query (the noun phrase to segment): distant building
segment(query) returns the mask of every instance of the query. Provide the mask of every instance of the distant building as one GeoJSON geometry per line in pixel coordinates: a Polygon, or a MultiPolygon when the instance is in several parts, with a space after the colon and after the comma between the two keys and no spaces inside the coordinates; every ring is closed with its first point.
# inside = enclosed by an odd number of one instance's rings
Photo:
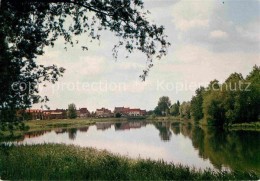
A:
{"type": "Polygon", "coordinates": [[[114,112],[115,116],[117,113],[120,113],[122,117],[123,116],[124,118],[124,116],[128,116],[130,108],[128,107],[129,108],[121,107],[115,107],[114,112]]]}
{"type": "Polygon", "coordinates": [[[141,110],[139,109],[130,109],[129,112],[129,116],[141,116],[141,110]]]}
{"type": "Polygon", "coordinates": [[[96,117],[112,117],[113,115],[111,111],[111,110],[104,108],[100,108],[102,109],[97,109],[95,115],[96,113],[96,117]]]}
{"type": "Polygon", "coordinates": [[[25,110],[25,112],[28,116],[29,119],[34,120],[40,120],[44,119],[44,114],[43,110],[37,109],[27,109],[29,110],[25,110]]]}
{"type": "Polygon", "coordinates": [[[86,118],[90,116],[90,113],[87,108],[79,108],[81,109],[77,110],[77,117],[80,118],[86,118]]]}
{"type": "Polygon", "coordinates": [[[147,115],[147,111],[145,110],[141,110],[140,114],[143,116],[147,115]]]}
{"type": "Polygon", "coordinates": [[[90,113],[88,109],[86,108],[81,108],[80,110],[79,108],[80,116],[78,117],[82,118],[86,118],[90,116],[90,113]]]}
{"type": "Polygon", "coordinates": [[[44,119],[66,119],[67,117],[66,112],[67,114],[67,110],[63,109],[58,109],[54,110],[48,110],[44,111],[44,119]]]}
{"type": "Polygon", "coordinates": [[[142,110],[138,108],[139,109],[132,109],[128,107],[127,108],[123,107],[115,107],[114,112],[114,114],[120,113],[122,116],[143,116],[147,114],[146,110],[142,110]]]}

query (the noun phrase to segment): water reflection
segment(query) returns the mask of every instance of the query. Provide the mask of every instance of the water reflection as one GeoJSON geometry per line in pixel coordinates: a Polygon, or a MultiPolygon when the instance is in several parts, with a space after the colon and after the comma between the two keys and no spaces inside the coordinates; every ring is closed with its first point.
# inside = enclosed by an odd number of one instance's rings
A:
{"type": "Polygon", "coordinates": [[[140,121],[136,122],[132,121],[134,122],[130,122],[116,123],[115,125],[115,129],[116,131],[123,130],[137,129],[142,127],[146,127],[147,123],[145,122],[140,121]]]}
{"type": "Polygon", "coordinates": [[[77,131],[77,129],[75,128],[70,128],[72,129],[68,129],[68,131],[69,139],[74,140],[76,139],[77,131]]]}
{"type": "MultiPolygon", "coordinates": [[[[190,126],[181,126],[180,130],[181,134],[189,138],[192,142],[193,147],[199,151],[199,156],[204,159],[209,159],[214,166],[216,168],[220,170],[224,167],[228,167],[234,170],[250,171],[253,170],[260,173],[260,145],[259,147],[260,140],[260,136],[259,132],[249,131],[226,131],[222,129],[210,128],[206,127],[190,126]]],[[[177,127],[172,127],[176,132],[177,127]]]]}
{"type": "Polygon", "coordinates": [[[138,128],[145,127],[147,123],[146,122],[138,121],[133,121],[129,122],[124,122],[120,123],[122,122],[115,123],[111,122],[104,123],[100,122],[102,123],[96,123],[96,126],[97,130],[101,130],[103,131],[109,129],[111,129],[112,126],[114,126],[116,131],[123,130],[137,129],[138,128]]]}
{"type": "Polygon", "coordinates": [[[140,157],[158,159],[163,159],[166,161],[171,161],[201,168],[211,167],[220,170],[227,168],[234,170],[253,171],[260,173],[260,133],[252,131],[229,131],[212,128],[195,126],[190,124],[186,125],[174,122],[147,123],[142,121],[134,121],[130,122],[112,123],[98,123],[94,126],[68,129],[57,129],[50,131],[40,131],[27,133],[16,142],[31,144],[46,143],[44,142],[74,144],[82,146],[88,146],[95,147],[99,149],[106,149],[113,152],[123,154],[127,154],[131,157],[140,157]]]}
{"type": "Polygon", "coordinates": [[[52,132],[50,131],[37,131],[33,132],[30,132],[25,134],[24,137],[25,138],[30,138],[39,137],[47,133],[52,132]]]}
{"type": "Polygon", "coordinates": [[[171,124],[170,122],[160,122],[158,123],[154,123],[155,128],[159,130],[159,135],[161,139],[161,140],[165,141],[169,141],[172,135],[171,130],[170,132],[171,124]]]}
{"type": "Polygon", "coordinates": [[[115,124],[113,123],[107,122],[109,123],[96,123],[96,126],[97,130],[102,130],[103,131],[109,129],[111,129],[112,124],[115,124]]]}
{"type": "Polygon", "coordinates": [[[175,121],[173,124],[172,122],[171,128],[172,132],[176,135],[180,134],[180,123],[178,122],[176,123],[175,121]]]}

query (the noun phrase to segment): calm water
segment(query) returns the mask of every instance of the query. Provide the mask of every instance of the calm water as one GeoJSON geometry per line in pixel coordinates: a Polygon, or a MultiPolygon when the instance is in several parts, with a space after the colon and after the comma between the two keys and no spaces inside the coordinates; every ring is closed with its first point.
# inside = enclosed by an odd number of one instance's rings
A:
{"type": "Polygon", "coordinates": [[[94,147],[98,149],[105,149],[111,152],[116,153],[134,158],[149,158],[157,160],[162,159],[168,162],[180,163],[186,165],[204,169],[209,168],[220,170],[231,170],[235,169],[247,171],[252,170],[260,174],[260,132],[248,131],[227,131],[205,128],[189,125],[184,126],[176,123],[166,122],[151,124],[138,121],[133,122],[117,123],[98,123],[95,125],[87,127],[68,129],[55,129],[51,131],[43,132],[36,132],[25,134],[21,140],[15,141],[20,144],[62,143],[78,145],[84,147],[94,147]]]}

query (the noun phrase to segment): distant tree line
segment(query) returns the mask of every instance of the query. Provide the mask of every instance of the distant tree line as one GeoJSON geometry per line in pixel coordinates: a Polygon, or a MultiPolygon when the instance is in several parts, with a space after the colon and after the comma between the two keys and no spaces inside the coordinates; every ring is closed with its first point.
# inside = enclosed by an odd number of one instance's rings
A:
{"type": "Polygon", "coordinates": [[[178,101],[172,105],[169,97],[161,97],[159,101],[157,106],[154,111],[154,114],[158,116],[164,116],[169,115],[176,116],[187,119],[192,119],[197,122],[205,121],[210,125],[216,125],[220,126],[227,125],[235,123],[250,122],[254,122],[259,120],[260,116],[260,66],[255,65],[250,73],[244,78],[241,73],[232,73],[222,84],[217,80],[211,81],[207,87],[201,87],[196,90],[194,95],[190,101],[181,103],[178,101]]]}

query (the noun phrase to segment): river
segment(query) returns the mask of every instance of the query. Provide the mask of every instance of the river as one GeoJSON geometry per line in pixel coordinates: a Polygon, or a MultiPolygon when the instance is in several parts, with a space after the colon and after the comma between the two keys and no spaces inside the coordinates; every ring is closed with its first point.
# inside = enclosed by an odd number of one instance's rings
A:
{"type": "Polygon", "coordinates": [[[169,162],[191,166],[197,169],[204,169],[209,168],[217,170],[231,170],[254,171],[260,174],[260,132],[254,131],[225,131],[214,128],[202,127],[190,125],[186,125],[170,122],[149,123],[142,121],[130,121],[132,122],[114,123],[109,122],[105,123],[97,123],[94,125],[85,127],[68,129],[54,129],[50,131],[43,131],[27,133],[20,139],[13,142],[20,144],[30,144],[57,143],[72,144],[84,147],[93,147],[99,149],[105,149],[111,152],[133,158],[148,158],[156,160],[163,160],[169,162]]]}

